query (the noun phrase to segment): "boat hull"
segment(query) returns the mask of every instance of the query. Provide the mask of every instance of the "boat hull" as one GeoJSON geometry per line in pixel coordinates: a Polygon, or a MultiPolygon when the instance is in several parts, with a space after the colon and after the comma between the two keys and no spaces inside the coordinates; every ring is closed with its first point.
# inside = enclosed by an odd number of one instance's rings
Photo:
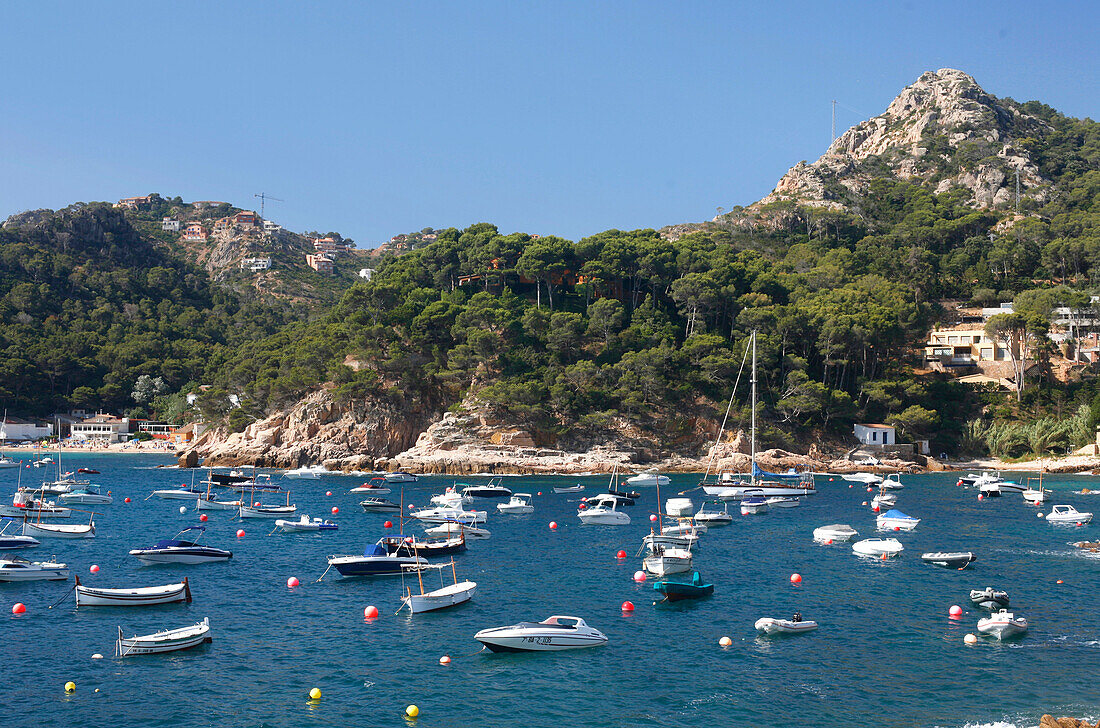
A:
{"type": "Polygon", "coordinates": [[[149,587],[126,589],[107,589],[87,587],[78,583],[75,589],[77,606],[147,606],[160,604],[191,601],[191,594],[187,580],[183,582],[156,587],[149,587]]]}
{"type": "Polygon", "coordinates": [[[95,538],[95,527],[93,523],[87,525],[34,523],[26,521],[23,526],[23,535],[42,538],[83,539],[95,538]]]}
{"type": "Polygon", "coordinates": [[[600,646],[606,644],[608,638],[599,632],[589,633],[556,633],[542,632],[528,633],[510,628],[497,628],[478,632],[474,637],[492,652],[505,652],[559,651],[600,646]]]}
{"type": "Polygon", "coordinates": [[[120,628],[120,635],[116,643],[116,656],[123,657],[170,652],[192,648],[212,641],[208,618],[202,622],[192,627],[156,633],[151,635],[129,638],[122,637],[120,628]]]}
{"type": "Polygon", "coordinates": [[[959,570],[967,568],[970,564],[976,560],[976,556],[971,552],[929,552],[921,555],[921,559],[926,563],[945,568],[959,570]]]}
{"type": "Polygon", "coordinates": [[[643,567],[646,572],[659,576],[665,576],[671,574],[687,572],[692,570],[692,557],[690,551],[686,551],[682,554],[673,554],[667,553],[646,557],[643,561],[643,567]]]}
{"type": "Polygon", "coordinates": [[[890,558],[898,555],[905,548],[895,539],[867,539],[862,541],[857,542],[852,545],[853,552],[860,556],[880,558],[884,556],[890,558]]]}
{"type": "Polygon", "coordinates": [[[242,506],[238,509],[238,517],[244,519],[244,518],[257,519],[279,519],[294,515],[297,511],[296,506],[266,507],[242,506]]]}
{"type": "Polygon", "coordinates": [[[329,565],[336,569],[344,577],[366,577],[399,575],[408,571],[408,567],[414,567],[428,563],[424,558],[419,559],[408,557],[377,557],[345,556],[329,558],[329,565]]]}
{"type": "Polygon", "coordinates": [[[858,535],[858,531],[845,524],[834,524],[834,525],[819,527],[813,531],[813,536],[814,540],[823,542],[829,540],[836,542],[846,542],[858,535]]]}
{"type": "Polygon", "coordinates": [[[146,565],[169,564],[198,564],[212,562],[226,561],[232,558],[231,552],[210,548],[173,548],[171,549],[143,549],[133,550],[129,552],[131,556],[135,556],[140,562],[146,565]]]}
{"type": "Polygon", "coordinates": [[[578,518],[586,525],[629,525],[630,521],[630,515],[619,511],[608,511],[596,512],[589,510],[578,514],[578,518]]]}
{"type": "Polygon", "coordinates": [[[789,634],[799,634],[811,631],[816,630],[818,626],[816,622],[807,620],[798,622],[771,618],[760,618],[755,624],[756,630],[766,635],[789,634]]]}
{"type": "Polygon", "coordinates": [[[714,584],[707,584],[699,585],[676,582],[657,582],[653,585],[655,591],[664,595],[665,599],[670,602],[699,599],[712,596],[714,591],[714,584]]]}
{"type": "Polygon", "coordinates": [[[465,581],[436,590],[419,595],[409,594],[404,600],[413,614],[430,611],[434,611],[450,607],[469,601],[475,594],[477,583],[470,581],[465,581]]]}
{"type": "Polygon", "coordinates": [[[20,582],[46,580],[68,580],[69,570],[65,564],[47,567],[12,570],[0,568],[0,582],[20,582]]]}

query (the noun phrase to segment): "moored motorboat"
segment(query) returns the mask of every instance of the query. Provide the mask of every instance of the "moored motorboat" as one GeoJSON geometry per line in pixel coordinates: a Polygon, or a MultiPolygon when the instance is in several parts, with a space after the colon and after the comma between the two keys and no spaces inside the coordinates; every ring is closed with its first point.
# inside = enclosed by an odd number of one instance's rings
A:
{"type": "Polygon", "coordinates": [[[487,516],[487,511],[469,510],[452,507],[434,507],[413,512],[410,517],[429,523],[437,523],[452,522],[472,524],[484,523],[487,516]]]}
{"type": "Polygon", "coordinates": [[[69,573],[67,564],[50,561],[34,562],[15,556],[0,558],[0,582],[17,582],[41,580],[67,580],[69,573]]]}
{"type": "Polygon", "coordinates": [[[376,496],[387,495],[393,491],[386,486],[385,478],[378,477],[349,490],[350,493],[358,493],[376,496]]]}
{"type": "Polygon", "coordinates": [[[179,488],[161,489],[153,491],[150,497],[156,497],[169,500],[186,500],[193,501],[203,496],[203,491],[201,490],[185,486],[179,488]]]}
{"type": "Polygon", "coordinates": [[[377,542],[366,547],[362,555],[329,556],[328,565],[336,570],[343,576],[385,576],[402,574],[408,566],[418,567],[428,564],[427,560],[414,554],[406,542],[404,536],[384,536],[377,542]]]}
{"type": "Polygon", "coordinates": [[[976,556],[971,552],[925,552],[921,556],[922,561],[938,566],[951,569],[961,570],[966,568],[976,560],[976,556]]]}
{"type": "Polygon", "coordinates": [[[1028,622],[1022,617],[1017,617],[1003,608],[996,612],[979,620],[977,624],[977,629],[980,633],[1002,640],[1023,634],[1028,628],[1028,622]]]}
{"type": "Polygon", "coordinates": [[[677,497],[667,499],[665,503],[665,513],[670,516],[676,517],[685,516],[691,516],[694,510],[694,504],[690,498],[677,497]]]}
{"type": "Polygon", "coordinates": [[[15,494],[11,505],[0,505],[0,516],[20,518],[28,517],[39,518],[69,518],[73,514],[71,509],[57,506],[54,502],[35,497],[33,493],[25,488],[19,488],[15,494]]]}
{"type": "Polygon", "coordinates": [[[671,574],[692,571],[692,552],[687,549],[663,546],[654,544],[649,555],[643,559],[643,567],[646,572],[662,577],[671,574]]]}
{"type": "Polygon", "coordinates": [[[465,534],[460,531],[458,534],[438,538],[422,539],[415,536],[404,536],[403,542],[389,541],[385,544],[388,552],[392,554],[405,554],[410,553],[426,557],[447,555],[461,552],[467,550],[465,534]]]}
{"type": "Polygon", "coordinates": [[[864,472],[856,472],[854,473],[843,473],[838,475],[844,480],[850,482],[868,485],[876,485],[883,482],[883,478],[877,474],[864,472]]]}
{"type": "Polygon", "coordinates": [[[880,558],[884,556],[888,558],[896,556],[904,549],[903,545],[896,539],[890,538],[886,539],[876,538],[869,538],[855,542],[852,546],[853,552],[860,556],[875,557],[880,558]]]}
{"type": "Polygon", "coordinates": [[[419,481],[418,476],[402,471],[394,471],[383,476],[385,483],[414,483],[419,481]]]}
{"type": "Polygon", "coordinates": [[[284,472],[284,477],[298,479],[319,479],[320,475],[327,472],[324,466],[303,466],[294,469],[288,470],[284,472]]]}
{"type": "Polygon", "coordinates": [[[552,491],[556,494],[574,493],[583,492],[585,488],[584,484],[578,484],[574,486],[568,486],[554,487],[552,491]]]}
{"type": "Polygon", "coordinates": [[[893,493],[881,493],[874,496],[870,504],[872,508],[890,508],[897,504],[897,495],[893,493]]]}
{"type": "Polygon", "coordinates": [[[583,510],[578,510],[577,516],[585,525],[628,525],[631,517],[626,513],[618,509],[618,500],[613,497],[599,496],[587,501],[583,510]]]}
{"type": "Polygon", "coordinates": [[[487,484],[479,485],[469,485],[462,490],[464,496],[480,498],[510,498],[513,494],[513,490],[503,486],[500,479],[492,479],[487,484]]]}
{"type": "Polygon", "coordinates": [[[766,498],[766,503],[769,508],[791,508],[799,506],[801,502],[801,498],[794,496],[771,496],[766,498]]]}
{"type": "Polygon", "coordinates": [[[655,581],[653,585],[654,590],[664,596],[664,600],[671,602],[705,598],[714,594],[714,585],[703,581],[698,571],[692,573],[690,581],[666,580],[655,581]]]}
{"type": "Polygon", "coordinates": [[[1077,511],[1072,505],[1053,505],[1050,513],[1045,516],[1046,520],[1051,523],[1064,524],[1083,524],[1091,522],[1094,513],[1077,511]]]}
{"type": "Polygon", "coordinates": [[[59,496],[58,500],[63,503],[68,504],[95,505],[108,505],[113,503],[113,496],[101,493],[98,486],[90,485],[86,485],[77,487],[70,491],[59,496]]]}
{"type": "Polygon", "coordinates": [[[232,552],[218,548],[200,545],[196,542],[180,538],[185,534],[195,533],[196,540],[205,532],[205,526],[195,526],[183,530],[173,539],[162,539],[149,548],[131,550],[129,554],[135,557],[144,564],[149,565],[168,563],[193,564],[222,561],[232,558],[232,552]]]}
{"type": "Polygon", "coordinates": [[[919,524],[921,519],[906,515],[899,510],[891,509],[884,513],[877,516],[876,522],[879,530],[896,530],[911,531],[919,524]]]}
{"type": "Polygon", "coordinates": [[[124,637],[122,627],[118,627],[118,636],[115,653],[117,657],[123,657],[177,651],[194,647],[212,641],[209,624],[209,618],[204,618],[202,622],[188,627],[157,632],[153,634],[128,638],[124,637]]]}
{"type": "Polygon", "coordinates": [[[826,541],[845,542],[858,535],[858,531],[846,524],[832,524],[816,528],[813,532],[813,540],[822,542],[826,541]]]}
{"type": "Polygon", "coordinates": [[[534,507],[532,503],[532,496],[528,493],[514,493],[507,503],[501,503],[496,505],[498,512],[509,514],[524,514],[534,512],[534,507]]]}
{"type": "Polygon", "coordinates": [[[238,517],[242,519],[247,518],[261,519],[262,518],[274,518],[279,519],[294,515],[297,511],[296,504],[278,505],[264,505],[255,503],[252,505],[242,504],[238,509],[238,517]]]}
{"type": "Polygon", "coordinates": [[[655,533],[650,533],[643,537],[642,544],[638,554],[654,551],[656,547],[660,547],[690,549],[698,542],[699,535],[695,533],[685,534],[655,533]]]}
{"type": "Polygon", "coordinates": [[[728,512],[728,508],[724,502],[719,500],[708,502],[704,502],[694,516],[696,522],[712,526],[728,525],[732,522],[733,516],[728,512]]]}
{"type": "Polygon", "coordinates": [[[786,634],[799,634],[815,630],[819,627],[816,621],[808,620],[802,620],[800,614],[797,619],[790,620],[766,617],[760,619],[755,622],[755,629],[767,635],[786,634]]]}
{"type": "Polygon", "coordinates": [[[892,473],[883,478],[879,486],[880,490],[886,491],[891,490],[899,490],[904,489],[905,486],[900,482],[900,477],[898,473],[892,473]]]}
{"type": "Polygon", "coordinates": [[[359,505],[367,512],[377,512],[381,513],[394,512],[401,512],[401,506],[387,499],[371,497],[359,502],[359,505]]]}
{"type": "Polygon", "coordinates": [[[468,539],[479,539],[483,540],[491,538],[491,533],[486,529],[467,524],[462,524],[454,522],[448,522],[425,529],[425,533],[429,535],[444,536],[452,536],[461,533],[468,539]]]}
{"type": "Polygon", "coordinates": [[[971,590],[969,595],[971,602],[977,606],[987,610],[994,611],[1008,607],[1011,603],[1007,591],[994,589],[993,587],[986,587],[985,589],[979,590],[971,590]]]}
{"type": "Polygon", "coordinates": [[[105,588],[91,587],[81,584],[77,575],[75,589],[76,606],[143,606],[179,602],[191,602],[192,598],[187,577],[181,582],[159,586],[126,588],[105,588]]]}
{"type": "Polygon", "coordinates": [[[979,488],[979,492],[984,498],[1001,497],[1001,486],[999,481],[991,480],[985,480],[980,483],[979,488]]]}
{"type": "Polygon", "coordinates": [[[337,530],[339,525],[329,520],[313,517],[304,514],[298,519],[277,519],[274,524],[284,532],[315,532],[337,530]]]}
{"type": "Polygon", "coordinates": [[[600,631],[588,626],[583,619],[571,616],[555,615],[541,622],[523,622],[513,625],[482,630],[474,635],[477,640],[494,652],[555,651],[599,646],[607,643],[608,638],[600,631]]]}
{"type": "Polygon", "coordinates": [[[8,517],[2,517],[5,522],[2,528],[0,528],[0,550],[12,550],[37,546],[41,543],[36,539],[26,535],[16,534],[6,534],[5,532],[10,525],[16,522],[14,518],[8,517]]]}
{"type": "Polygon", "coordinates": [[[239,510],[244,503],[242,500],[223,500],[218,497],[216,493],[208,492],[200,495],[196,502],[196,510],[201,511],[230,510],[239,510]]]}
{"type": "Polygon", "coordinates": [[[655,471],[646,471],[627,478],[625,482],[631,485],[648,486],[667,485],[671,482],[667,476],[660,475],[655,471]]]}
{"type": "Polygon", "coordinates": [[[762,514],[767,512],[768,508],[768,502],[762,490],[758,489],[749,489],[744,492],[744,496],[740,503],[740,510],[742,515],[762,514]]]}
{"type": "Polygon", "coordinates": [[[429,502],[433,505],[456,508],[462,508],[473,503],[473,496],[467,495],[458,489],[457,483],[445,489],[444,493],[432,495],[429,502]]]}

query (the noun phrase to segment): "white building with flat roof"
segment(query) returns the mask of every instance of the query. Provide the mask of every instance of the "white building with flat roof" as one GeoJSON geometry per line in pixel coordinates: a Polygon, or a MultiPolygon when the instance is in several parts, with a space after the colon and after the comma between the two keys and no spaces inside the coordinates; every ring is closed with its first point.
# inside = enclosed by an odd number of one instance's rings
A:
{"type": "Polygon", "coordinates": [[[272,268],[272,257],[243,258],[240,263],[240,269],[254,272],[262,270],[266,270],[272,268]]]}
{"type": "Polygon", "coordinates": [[[856,437],[862,444],[869,445],[893,445],[897,444],[896,433],[894,427],[882,424],[854,424],[854,433],[856,437]]]}

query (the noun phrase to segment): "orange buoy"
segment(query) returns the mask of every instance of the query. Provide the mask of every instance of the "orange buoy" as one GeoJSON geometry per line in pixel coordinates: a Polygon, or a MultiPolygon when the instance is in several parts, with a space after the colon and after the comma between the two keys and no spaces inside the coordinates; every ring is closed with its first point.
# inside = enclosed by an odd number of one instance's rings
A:
{"type": "Polygon", "coordinates": [[[828,539],[824,541],[825,546],[826,545],[831,545],[833,544],[833,540],[832,539],[828,539]]]}
{"type": "Polygon", "coordinates": [[[633,603],[628,600],[623,602],[620,609],[624,612],[630,612],[634,611],[635,607],[634,607],[633,603]]]}
{"type": "Polygon", "coordinates": [[[451,659],[448,655],[444,655],[439,659],[439,663],[442,665],[446,665],[450,664],[451,660],[451,659]]]}
{"type": "Polygon", "coordinates": [[[881,556],[881,560],[887,560],[887,554],[883,553],[881,556]]]}
{"type": "Polygon", "coordinates": [[[1064,583],[1063,580],[1060,579],[1056,581],[1056,584],[1062,584],[1064,583]]]}

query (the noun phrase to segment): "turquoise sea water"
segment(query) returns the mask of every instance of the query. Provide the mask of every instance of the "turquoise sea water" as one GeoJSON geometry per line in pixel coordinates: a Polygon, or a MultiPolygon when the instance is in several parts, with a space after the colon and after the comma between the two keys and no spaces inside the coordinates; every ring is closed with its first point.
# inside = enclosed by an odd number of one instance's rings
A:
{"type": "MultiPolygon", "coordinates": [[[[100,507],[95,540],[52,540],[18,553],[33,560],[56,555],[92,586],[154,586],[190,576],[194,603],[132,609],[75,607],[72,596],[48,610],[73,583],[0,584],[4,623],[4,726],[420,726],[637,726],[813,724],[816,728],[873,724],[880,726],[1036,725],[1042,712],[1092,717],[1100,713],[1100,689],[1093,678],[1100,653],[1096,598],[1100,584],[1100,558],[1072,548],[1072,541],[1100,539],[1100,526],[1055,527],[1038,518],[1017,494],[978,502],[974,490],[955,487],[956,475],[904,476],[897,508],[923,519],[915,532],[895,534],[907,548],[899,559],[883,563],[856,558],[848,545],[819,546],[811,540],[813,527],[848,522],[864,537],[876,535],[865,489],[818,477],[819,492],[797,508],[744,517],[703,537],[695,566],[717,588],[714,598],[685,606],[654,607],[652,586],[631,581],[641,562],[635,555],[655,504],[655,490],[646,487],[627,527],[582,526],[576,517],[577,494],[553,495],[552,486],[585,482],[594,495],[607,479],[567,477],[505,478],[512,490],[536,493],[534,515],[502,517],[488,500],[490,538],[456,557],[458,576],[479,582],[474,601],[454,609],[418,615],[399,614],[400,578],[342,579],[333,571],[317,584],[329,554],[357,553],[384,533],[385,515],[363,513],[347,490],[365,478],[333,475],[312,481],[286,481],[301,512],[334,518],[341,526],[335,534],[272,534],[270,521],[235,521],[231,512],[210,512],[206,544],[233,549],[234,559],[217,565],[141,567],[127,552],[198,524],[198,512],[178,513],[182,501],[143,500],[152,490],[190,481],[190,473],[153,467],[171,461],[163,456],[87,455],[65,461],[102,470],[93,479],[111,490],[116,503],[100,507]],[[474,632],[553,614],[579,615],[611,639],[606,647],[571,652],[519,655],[480,653],[474,632]],[[1014,610],[1028,619],[1032,629],[1018,642],[963,644],[982,613],[969,605],[968,590],[989,585],[1009,590],[1014,610]],[[130,635],[189,625],[209,616],[214,643],[192,651],[119,660],[111,657],[118,624],[130,635]],[[785,638],[758,639],[752,625],[761,616],[787,617],[797,609],[822,625],[815,633],[785,638]],[[920,563],[926,550],[974,550],[980,560],[961,573],[920,563]],[[365,606],[376,605],[382,615],[371,623],[362,619],[365,606]],[[416,722],[402,716],[411,702],[422,710],[416,722]],[[953,603],[966,610],[961,621],[947,618],[953,603]],[[27,604],[27,614],[10,616],[15,601],[27,604]],[[320,702],[307,700],[312,686],[324,691],[320,702]],[[620,611],[624,599],[637,605],[633,614],[620,611]],[[792,571],[804,576],[801,586],[790,585],[792,571]],[[289,576],[300,578],[301,587],[287,589],[289,576]],[[69,679],[78,685],[71,695],[62,689],[69,679]]],[[[1064,476],[1046,479],[1058,502],[1097,512],[1100,497],[1077,493],[1100,479],[1064,476]]],[[[454,479],[431,476],[405,488],[405,502],[420,505],[454,479]]],[[[697,476],[675,476],[663,497],[696,484],[697,476]]],[[[16,470],[0,470],[0,494],[14,492],[16,470]]]]}

